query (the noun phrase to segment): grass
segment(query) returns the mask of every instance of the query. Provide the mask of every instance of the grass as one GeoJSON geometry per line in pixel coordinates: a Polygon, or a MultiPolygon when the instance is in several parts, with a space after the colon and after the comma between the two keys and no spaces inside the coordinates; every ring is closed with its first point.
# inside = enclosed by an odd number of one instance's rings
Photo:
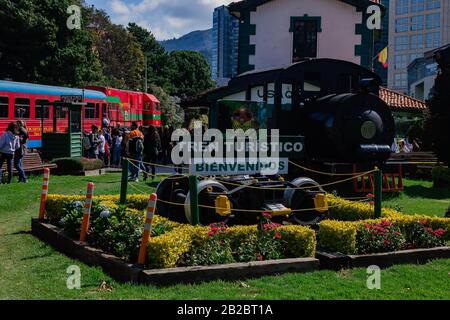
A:
{"type": "Polygon", "coordinates": [[[431,216],[444,216],[450,204],[450,188],[433,188],[433,183],[429,181],[420,181],[407,179],[403,182],[405,187],[403,193],[397,196],[386,196],[383,205],[398,209],[405,214],[423,214],[431,216]]]}
{"type": "MultiPolygon", "coordinates": [[[[409,265],[392,267],[382,272],[382,289],[373,291],[366,288],[367,273],[365,269],[344,270],[340,272],[324,271],[305,274],[291,274],[246,281],[247,286],[243,286],[241,282],[225,282],[219,281],[197,285],[180,285],[164,288],[117,283],[99,269],[86,266],[57,252],[47,245],[30,235],[30,218],[37,215],[41,183],[41,179],[35,176],[28,185],[0,185],[0,299],[233,299],[237,300],[262,299],[450,299],[450,260],[438,260],[422,266],[409,265]],[[82,290],[68,290],[66,286],[67,275],[65,270],[72,265],[78,265],[81,269],[82,290]],[[111,287],[112,291],[104,290],[100,286],[104,281],[111,287]]],[[[84,193],[88,181],[93,180],[96,185],[95,194],[113,194],[119,192],[120,175],[112,174],[94,178],[74,177],[50,177],[50,192],[54,193],[71,194],[84,193]]],[[[430,199],[426,199],[427,203],[420,207],[421,199],[416,190],[429,190],[429,186],[420,182],[421,188],[413,190],[415,181],[408,181],[408,187],[405,195],[387,202],[401,205],[406,212],[437,212],[441,209],[440,200],[449,200],[448,190],[443,191],[447,196],[439,197],[440,192],[430,199]]],[[[141,182],[135,186],[141,190],[152,190],[149,186],[141,182]]]]}

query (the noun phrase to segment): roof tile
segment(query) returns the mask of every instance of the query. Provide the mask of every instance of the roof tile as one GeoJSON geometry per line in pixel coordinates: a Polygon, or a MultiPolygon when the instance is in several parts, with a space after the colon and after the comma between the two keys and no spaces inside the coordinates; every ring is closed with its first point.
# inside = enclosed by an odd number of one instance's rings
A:
{"type": "Polygon", "coordinates": [[[384,87],[380,87],[379,93],[381,98],[394,110],[403,111],[425,111],[428,109],[426,103],[417,99],[408,96],[401,93],[384,87]]]}

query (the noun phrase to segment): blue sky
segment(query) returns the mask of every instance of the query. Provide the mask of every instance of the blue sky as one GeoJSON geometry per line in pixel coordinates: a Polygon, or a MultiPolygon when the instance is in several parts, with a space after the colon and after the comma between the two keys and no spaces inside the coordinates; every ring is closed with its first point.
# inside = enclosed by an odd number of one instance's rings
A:
{"type": "Polygon", "coordinates": [[[150,30],[158,40],[163,40],[181,36],[191,31],[207,29],[212,27],[212,15],[214,8],[224,4],[228,4],[233,1],[228,0],[85,0],[88,5],[93,5],[98,8],[105,10],[109,15],[114,23],[125,25],[129,22],[134,22],[150,30]]]}

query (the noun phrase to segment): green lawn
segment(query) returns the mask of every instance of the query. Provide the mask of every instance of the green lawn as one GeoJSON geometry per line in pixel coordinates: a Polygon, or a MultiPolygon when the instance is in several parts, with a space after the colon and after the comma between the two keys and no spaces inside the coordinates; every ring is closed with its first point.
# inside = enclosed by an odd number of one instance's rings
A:
{"type": "Polygon", "coordinates": [[[394,197],[386,195],[383,205],[401,209],[402,212],[406,214],[423,214],[431,216],[444,216],[450,204],[450,188],[433,188],[433,182],[426,181],[408,180],[407,178],[404,182],[405,188],[403,193],[394,197]]]}
{"type": "MultiPolygon", "coordinates": [[[[397,266],[382,272],[382,290],[372,291],[366,288],[366,269],[347,270],[339,272],[323,271],[306,274],[292,274],[246,281],[247,286],[243,286],[240,282],[223,282],[219,281],[200,285],[181,285],[165,288],[116,283],[99,269],[89,267],[62,255],[29,234],[31,217],[37,216],[41,182],[41,178],[32,178],[28,185],[0,185],[0,299],[234,299],[238,300],[243,299],[450,299],[450,260],[438,260],[423,266],[397,266]],[[82,274],[82,290],[67,290],[66,285],[66,269],[73,264],[80,266],[82,274]],[[112,287],[112,292],[101,290],[99,285],[105,282],[112,287]]],[[[414,187],[414,181],[407,181],[408,187],[404,196],[387,202],[391,205],[401,205],[405,212],[436,213],[447,206],[450,198],[448,189],[435,193],[430,189],[428,184],[420,182],[423,187],[414,187]],[[422,199],[431,195],[431,199],[422,199]],[[441,199],[448,203],[441,203],[441,199]]],[[[84,194],[87,182],[91,180],[83,177],[52,177],[50,181],[50,193],[84,194]]],[[[91,179],[96,183],[96,194],[119,193],[120,174],[111,174],[91,179]]],[[[141,183],[136,186],[141,190],[151,190],[149,186],[141,183]]]]}

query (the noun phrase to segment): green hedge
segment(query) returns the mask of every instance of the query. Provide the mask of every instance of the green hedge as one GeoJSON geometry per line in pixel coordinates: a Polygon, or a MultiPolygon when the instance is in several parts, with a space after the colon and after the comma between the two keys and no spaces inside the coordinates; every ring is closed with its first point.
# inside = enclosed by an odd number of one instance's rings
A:
{"type": "Polygon", "coordinates": [[[54,160],[50,163],[56,164],[59,170],[77,171],[84,172],[82,171],[97,170],[103,168],[103,162],[97,159],[77,158],[59,158],[54,160]]]}
{"type": "Polygon", "coordinates": [[[435,166],[432,171],[433,183],[434,181],[435,186],[448,185],[450,184],[450,169],[446,167],[440,166],[435,166]]]}
{"type": "Polygon", "coordinates": [[[413,225],[419,221],[427,221],[433,229],[444,229],[447,233],[443,236],[446,241],[450,241],[450,219],[446,218],[433,218],[426,216],[422,216],[418,215],[414,216],[408,216],[398,216],[384,219],[374,220],[350,221],[325,220],[320,223],[319,231],[317,235],[318,247],[322,250],[333,252],[337,252],[345,254],[356,254],[357,238],[357,233],[359,228],[367,224],[378,224],[384,220],[390,222],[395,226],[399,227],[403,234],[409,234],[413,225]]]}

